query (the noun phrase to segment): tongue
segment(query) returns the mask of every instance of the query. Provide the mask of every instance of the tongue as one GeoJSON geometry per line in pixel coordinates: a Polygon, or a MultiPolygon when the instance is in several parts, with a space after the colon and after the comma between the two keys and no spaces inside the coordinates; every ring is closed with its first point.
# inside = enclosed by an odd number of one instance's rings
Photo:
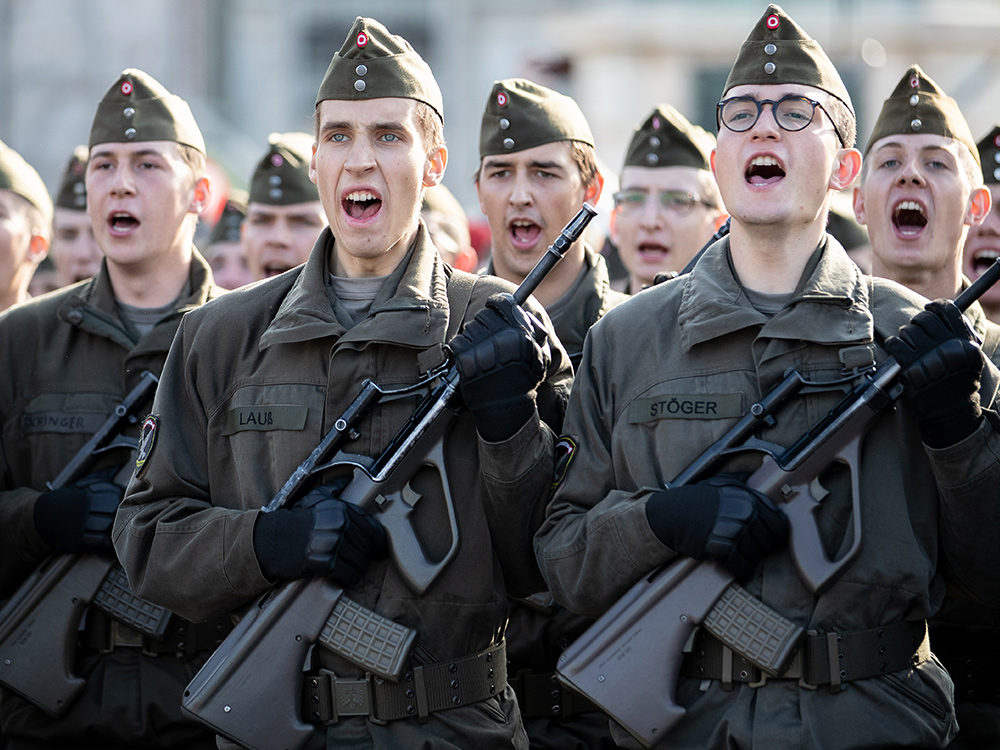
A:
{"type": "Polygon", "coordinates": [[[372,217],[379,211],[381,204],[381,200],[363,201],[358,201],[346,200],[345,205],[346,211],[352,218],[359,219],[366,219],[372,217]]]}
{"type": "Polygon", "coordinates": [[[527,244],[532,244],[537,241],[540,231],[540,226],[532,224],[527,226],[519,225],[513,225],[511,231],[513,237],[517,242],[527,244]]]}

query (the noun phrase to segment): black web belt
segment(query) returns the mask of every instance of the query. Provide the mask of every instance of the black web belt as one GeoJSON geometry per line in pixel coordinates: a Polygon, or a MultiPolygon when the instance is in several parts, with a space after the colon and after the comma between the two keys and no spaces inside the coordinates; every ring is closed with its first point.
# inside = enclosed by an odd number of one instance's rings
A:
{"type": "Polygon", "coordinates": [[[515,691],[522,716],[527,718],[548,717],[569,717],[575,714],[600,710],[598,706],[588,699],[568,689],[559,682],[554,672],[534,672],[530,670],[520,670],[510,680],[510,685],[515,691]]]}
{"type": "Polygon", "coordinates": [[[303,686],[303,715],[309,722],[326,724],[337,723],[341,718],[364,716],[376,722],[385,722],[408,718],[424,719],[431,713],[480,702],[505,690],[507,686],[506,643],[502,642],[479,653],[440,663],[408,669],[397,683],[372,675],[357,679],[340,678],[327,669],[305,676],[303,686]]]}
{"type": "Polygon", "coordinates": [[[789,667],[779,676],[771,677],[734,652],[712,635],[701,629],[696,635],[691,652],[685,654],[680,674],[693,678],[721,680],[725,689],[732,689],[733,683],[746,683],[753,687],[763,686],[770,679],[796,679],[801,686],[812,689],[818,686],[829,686],[832,692],[840,691],[846,682],[874,677],[916,666],[930,657],[930,645],[925,621],[903,622],[863,631],[817,633],[813,631],[808,632],[789,667]]]}
{"type": "Polygon", "coordinates": [[[997,675],[1000,670],[1000,653],[985,653],[961,657],[939,657],[943,665],[952,677],[955,688],[954,694],[956,702],[973,701],[982,701],[1000,705],[1000,686],[997,681],[997,675]]]}
{"type": "Polygon", "coordinates": [[[106,654],[120,648],[139,648],[149,656],[171,654],[182,660],[189,660],[199,654],[214,651],[232,629],[232,623],[228,616],[195,624],[173,615],[161,639],[146,635],[95,608],[88,608],[86,616],[86,625],[79,635],[79,643],[81,647],[94,649],[106,654]]]}

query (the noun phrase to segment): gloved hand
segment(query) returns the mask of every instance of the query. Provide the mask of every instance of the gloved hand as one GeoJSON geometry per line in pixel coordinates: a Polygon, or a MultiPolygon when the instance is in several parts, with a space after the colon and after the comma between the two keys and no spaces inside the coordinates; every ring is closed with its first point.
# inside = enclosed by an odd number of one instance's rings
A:
{"type": "Polygon", "coordinates": [[[290,580],[309,577],[328,577],[348,586],[358,583],[371,560],[384,557],[388,554],[387,538],[382,524],[357,506],[339,498],[344,483],[333,483],[312,489],[295,507],[259,514],[253,530],[253,545],[262,572],[270,580],[290,580]]]}
{"type": "Polygon", "coordinates": [[[116,466],[87,476],[70,485],[42,493],[36,500],[33,511],[33,519],[37,530],[43,541],[58,552],[75,553],[95,553],[115,556],[111,535],[115,514],[124,494],[125,488],[111,481],[117,472],[116,466]]]}
{"type": "Polygon", "coordinates": [[[749,579],[757,565],[771,552],[788,544],[788,518],[766,497],[733,476],[720,475],[699,483],[655,492],[648,498],[646,508],[647,520],[659,540],[680,554],[697,559],[710,559],[721,563],[741,581],[749,579]]]}
{"type": "Polygon", "coordinates": [[[977,429],[982,417],[979,389],[984,362],[978,339],[959,310],[949,302],[939,300],[930,303],[894,336],[886,340],[885,348],[902,367],[900,377],[905,389],[904,395],[917,413],[923,442],[933,448],[943,448],[954,444],[969,436],[977,429]]]}
{"type": "Polygon", "coordinates": [[[489,298],[485,306],[449,344],[455,356],[460,376],[460,389],[465,402],[475,419],[478,432],[483,439],[492,442],[500,442],[513,436],[534,415],[536,390],[544,378],[551,361],[545,328],[521,309],[510,294],[496,294],[489,298]]]}

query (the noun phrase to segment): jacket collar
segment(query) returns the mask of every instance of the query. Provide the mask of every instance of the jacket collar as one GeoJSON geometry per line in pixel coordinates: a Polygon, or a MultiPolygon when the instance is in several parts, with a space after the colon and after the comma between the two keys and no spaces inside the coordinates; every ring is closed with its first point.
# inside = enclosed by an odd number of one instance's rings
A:
{"type": "Polygon", "coordinates": [[[441,343],[444,339],[448,324],[449,310],[444,266],[421,220],[414,242],[407,254],[390,276],[365,319],[348,329],[338,319],[333,309],[334,296],[329,284],[329,258],[336,249],[334,238],[328,226],[319,236],[304,266],[288,273],[298,274],[291,288],[282,301],[276,315],[260,339],[259,346],[262,351],[276,344],[294,343],[328,337],[339,338],[339,345],[353,344],[360,349],[372,342],[390,343],[421,349],[441,343]]]}
{"type": "Polygon", "coordinates": [[[685,279],[678,319],[682,343],[687,350],[698,344],[752,326],[761,326],[760,337],[793,341],[807,340],[822,344],[854,344],[871,341],[873,334],[873,321],[869,303],[869,285],[864,275],[850,259],[838,242],[828,235],[818,249],[821,255],[817,263],[799,283],[799,287],[786,307],[770,318],[752,308],[731,267],[729,237],[722,238],[708,249],[685,279]]]}

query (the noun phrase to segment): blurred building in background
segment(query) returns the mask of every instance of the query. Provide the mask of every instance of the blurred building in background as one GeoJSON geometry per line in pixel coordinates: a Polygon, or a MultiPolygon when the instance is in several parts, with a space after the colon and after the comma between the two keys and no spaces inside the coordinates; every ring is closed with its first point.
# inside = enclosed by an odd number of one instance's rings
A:
{"type": "MultiPolygon", "coordinates": [[[[600,158],[611,175],[619,168],[632,126],[657,102],[669,102],[714,133],[714,107],[739,46],[767,3],[754,0],[508,0],[202,0],[0,0],[0,138],[24,155],[54,189],[67,154],[86,139],[97,102],[124,67],[141,67],[190,102],[219,171],[215,182],[246,187],[260,143],[273,131],[309,130],[315,92],[333,53],[338,49],[356,15],[374,16],[410,41],[430,63],[443,90],[450,161],[445,182],[475,219],[480,216],[471,178],[477,166],[481,111],[494,79],[525,76],[575,97],[593,128],[600,158]]],[[[858,112],[861,147],[884,98],[911,63],[917,63],[958,101],[978,138],[1000,119],[1000,0],[786,0],[780,4],[827,49],[848,84],[858,112]]]]}

